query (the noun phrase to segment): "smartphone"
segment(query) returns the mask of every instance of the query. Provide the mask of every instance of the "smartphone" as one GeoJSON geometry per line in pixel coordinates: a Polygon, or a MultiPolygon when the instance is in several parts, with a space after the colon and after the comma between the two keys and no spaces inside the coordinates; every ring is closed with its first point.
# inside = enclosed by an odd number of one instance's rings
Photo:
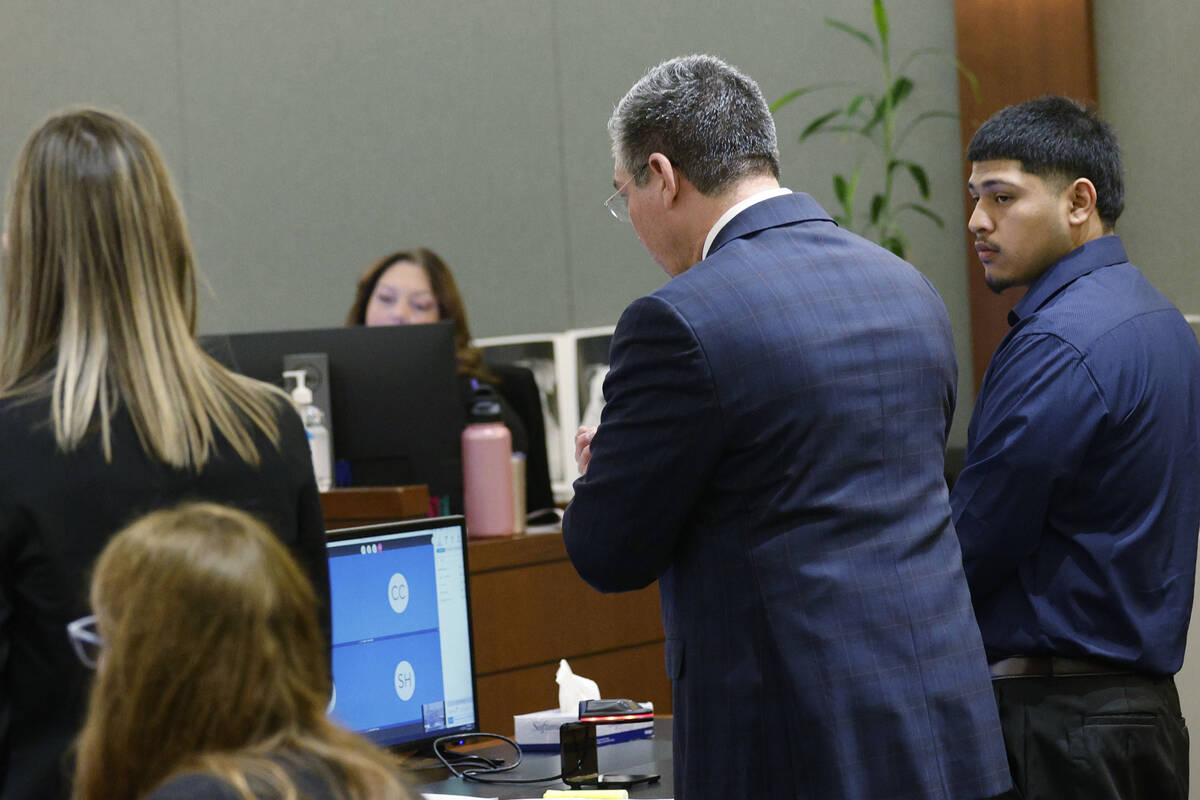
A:
{"type": "Polygon", "coordinates": [[[603,700],[582,700],[579,705],[579,721],[602,722],[621,722],[653,719],[653,710],[628,699],[603,700]]]}

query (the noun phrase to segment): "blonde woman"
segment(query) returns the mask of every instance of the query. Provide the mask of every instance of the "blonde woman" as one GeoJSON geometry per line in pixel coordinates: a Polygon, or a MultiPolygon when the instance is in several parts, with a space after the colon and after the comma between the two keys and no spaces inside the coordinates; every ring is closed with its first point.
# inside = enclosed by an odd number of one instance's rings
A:
{"type": "Polygon", "coordinates": [[[72,627],[82,660],[98,665],[87,718],[79,743],[76,793],[79,800],[188,800],[204,798],[311,798],[315,800],[387,800],[406,796],[389,755],[331,722],[324,713],[331,686],[323,655],[326,644],[317,624],[316,600],[307,580],[287,551],[264,526],[242,512],[211,504],[193,504],[150,514],[115,536],[98,559],[90,597],[95,616],[72,627]],[[79,630],[94,625],[92,635],[79,630]]]}
{"type": "Polygon", "coordinates": [[[278,391],[228,372],[205,355],[195,341],[196,275],[183,215],[161,157],[151,139],[131,121],[99,110],[78,110],[55,115],[36,130],[19,155],[10,192],[0,303],[4,311],[0,350],[0,800],[66,797],[70,768],[63,756],[83,716],[85,675],[62,634],[63,625],[84,613],[87,573],[107,539],[138,514],[187,499],[210,499],[241,506],[260,516],[299,558],[322,601],[329,595],[319,504],[305,435],[297,415],[278,391]]]}

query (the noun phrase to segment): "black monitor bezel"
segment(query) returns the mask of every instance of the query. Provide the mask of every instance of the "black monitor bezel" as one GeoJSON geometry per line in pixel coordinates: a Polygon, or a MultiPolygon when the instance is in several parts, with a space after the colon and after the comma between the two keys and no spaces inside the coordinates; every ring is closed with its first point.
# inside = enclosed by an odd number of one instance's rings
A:
{"type": "Polygon", "coordinates": [[[418,738],[396,743],[380,743],[368,736],[376,745],[395,752],[409,752],[427,748],[437,738],[448,735],[467,735],[480,732],[478,683],[475,667],[475,646],[471,602],[468,542],[465,525],[465,518],[461,515],[444,516],[378,523],[368,525],[340,528],[327,531],[326,550],[342,541],[376,535],[383,533],[389,534],[438,529],[453,525],[457,526],[461,535],[467,622],[467,628],[473,709],[473,724],[467,729],[446,729],[418,738]]]}
{"type": "Polygon", "coordinates": [[[300,329],[213,334],[201,337],[202,346],[213,358],[235,372],[282,387],[283,358],[287,355],[321,353],[327,355],[333,419],[326,422],[332,433],[335,459],[350,462],[350,486],[427,484],[432,495],[449,497],[448,512],[462,513],[461,432],[466,423],[455,355],[453,322],[443,321],[424,325],[300,329]],[[406,389],[419,380],[425,399],[406,389]],[[429,397],[444,398],[434,404],[429,397]]]}

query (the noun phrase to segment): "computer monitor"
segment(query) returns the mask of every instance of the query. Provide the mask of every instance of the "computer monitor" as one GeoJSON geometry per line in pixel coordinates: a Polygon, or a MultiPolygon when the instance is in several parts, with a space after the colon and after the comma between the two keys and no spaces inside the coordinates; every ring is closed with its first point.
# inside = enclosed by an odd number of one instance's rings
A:
{"type": "Polygon", "coordinates": [[[339,485],[364,486],[427,484],[432,496],[449,498],[443,509],[447,512],[461,513],[462,476],[460,435],[466,420],[457,377],[452,322],[446,321],[425,325],[315,329],[226,334],[202,337],[203,346],[213,357],[236,372],[282,387],[285,357],[300,354],[325,354],[328,362],[328,389],[332,419],[325,423],[331,430],[339,485]]]}
{"type": "Polygon", "coordinates": [[[465,531],[461,515],[349,528],[330,532],[327,547],[331,589],[333,696],[329,714],[342,725],[389,749],[415,749],[443,735],[477,732],[478,712],[475,690],[465,531]]]}

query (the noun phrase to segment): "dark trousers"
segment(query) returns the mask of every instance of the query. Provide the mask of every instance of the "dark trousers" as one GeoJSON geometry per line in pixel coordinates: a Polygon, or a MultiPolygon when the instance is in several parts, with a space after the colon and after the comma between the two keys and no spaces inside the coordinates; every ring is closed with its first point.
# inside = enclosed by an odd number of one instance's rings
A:
{"type": "Polygon", "coordinates": [[[1189,739],[1173,678],[1130,675],[1052,677],[1023,677],[995,679],[993,684],[1015,790],[1009,797],[1025,800],[1107,800],[1188,800],[1189,739]]]}

